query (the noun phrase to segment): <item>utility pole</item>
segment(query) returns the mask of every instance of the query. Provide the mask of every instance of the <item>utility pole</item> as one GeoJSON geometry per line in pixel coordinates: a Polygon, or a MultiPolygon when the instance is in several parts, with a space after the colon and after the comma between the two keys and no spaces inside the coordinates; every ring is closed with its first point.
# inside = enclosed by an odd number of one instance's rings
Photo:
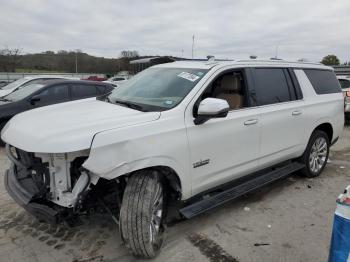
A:
{"type": "Polygon", "coordinates": [[[278,57],[278,46],[276,46],[275,55],[276,60],[278,57]]]}
{"type": "Polygon", "coordinates": [[[182,50],[182,56],[181,56],[183,59],[184,49],[182,49],[182,50]]]}
{"type": "Polygon", "coordinates": [[[78,71],[78,52],[76,49],[75,56],[75,72],[77,75],[78,71]]]}
{"type": "Polygon", "coordinates": [[[195,35],[193,35],[192,40],[192,60],[194,57],[194,47],[195,35]]]}

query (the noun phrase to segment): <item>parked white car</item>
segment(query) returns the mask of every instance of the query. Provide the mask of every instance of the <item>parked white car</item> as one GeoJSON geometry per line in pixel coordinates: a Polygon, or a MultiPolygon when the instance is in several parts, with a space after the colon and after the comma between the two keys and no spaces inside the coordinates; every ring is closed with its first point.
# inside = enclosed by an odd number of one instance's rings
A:
{"type": "Polygon", "coordinates": [[[11,93],[18,89],[29,85],[36,84],[45,84],[47,80],[48,81],[54,79],[79,79],[71,77],[51,75],[53,76],[47,75],[37,75],[33,76],[27,76],[10,83],[10,84],[0,87],[0,97],[2,97],[11,93]]]}
{"type": "Polygon", "coordinates": [[[140,73],[115,90],[105,100],[87,99],[37,109],[17,115],[4,127],[1,138],[7,143],[6,152],[13,163],[5,176],[5,185],[8,192],[17,202],[39,218],[56,223],[65,220],[71,221],[73,217],[101,205],[119,223],[121,238],[134,255],[144,257],[154,257],[161,248],[169,205],[180,206],[179,213],[187,219],[269,183],[287,176],[296,171],[300,171],[308,177],[317,177],[326,166],[330,146],[338,140],[344,124],[344,103],[342,91],[332,68],[318,64],[277,61],[242,60],[226,62],[176,62],[154,66],[140,73]]]}
{"type": "Polygon", "coordinates": [[[130,80],[130,76],[126,76],[120,75],[121,76],[116,75],[118,76],[114,76],[110,78],[105,81],[102,82],[104,82],[113,84],[117,86],[118,86],[122,84],[128,80],[129,78],[130,80]]]}
{"type": "Polygon", "coordinates": [[[345,103],[345,115],[348,119],[350,116],[350,76],[337,76],[338,80],[339,81],[344,95],[345,103]]]}

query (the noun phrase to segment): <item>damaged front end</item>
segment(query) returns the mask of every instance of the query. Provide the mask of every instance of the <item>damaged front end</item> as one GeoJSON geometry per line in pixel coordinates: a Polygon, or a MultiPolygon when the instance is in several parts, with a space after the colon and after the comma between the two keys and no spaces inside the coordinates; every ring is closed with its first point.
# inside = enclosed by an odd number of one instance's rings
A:
{"type": "Polygon", "coordinates": [[[108,181],[101,179],[81,166],[89,156],[89,150],[67,153],[44,154],[42,153],[29,153],[6,144],[6,152],[12,163],[10,168],[6,171],[5,178],[5,187],[11,197],[20,205],[37,218],[52,223],[59,223],[65,221],[71,224],[82,214],[90,213],[93,211],[103,211],[112,214],[111,208],[119,208],[120,203],[119,198],[122,190],[117,190],[120,185],[115,181],[108,181]],[[111,205],[105,201],[112,192],[118,196],[113,196],[113,200],[111,205]]]}

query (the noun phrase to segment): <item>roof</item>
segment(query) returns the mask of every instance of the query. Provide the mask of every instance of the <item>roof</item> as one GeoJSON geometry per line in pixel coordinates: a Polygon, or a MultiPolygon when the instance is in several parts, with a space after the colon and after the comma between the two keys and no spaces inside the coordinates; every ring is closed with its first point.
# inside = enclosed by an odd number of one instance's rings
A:
{"type": "Polygon", "coordinates": [[[214,67],[233,66],[246,66],[250,67],[259,66],[285,67],[302,68],[314,68],[332,70],[334,69],[319,63],[303,62],[296,61],[276,60],[269,60],[247,59],[245,60],[220,61],[215,60],[213,61],[194,61],[190,60],[184,61],[178,61],[170,63],[162,64],[154,66],[157,67],[180,68],[189,68],[206,69],[210,69],[214,67]]]}
{"type": "Polygon", "coordinates": [[[109,83],[107,83],[99,81],[81,80],[62,79],[61,79],[53,79],[53,80],[46,84],[44,85],[47,86],[59,83],[75,84],[79,84],[83,83],[84,84],[88,84],[93,85],[91,84],[98,85],[112,85],[109,83]]]}
{"type": "Polygon", "coordinates": [[[30,79],[30,80],[34,79],[49,78],[66,79],[80,79],[76,77],[67,76],[57,75],[29,75],[31,76],[27,76],[23,77],[26,79],[30,79]]]}

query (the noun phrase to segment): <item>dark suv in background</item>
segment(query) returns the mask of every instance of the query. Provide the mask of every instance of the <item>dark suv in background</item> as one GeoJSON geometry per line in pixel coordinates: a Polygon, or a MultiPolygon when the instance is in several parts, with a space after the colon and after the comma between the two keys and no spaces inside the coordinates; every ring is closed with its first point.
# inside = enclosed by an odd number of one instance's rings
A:
{"type": "MultiPolygon", "coordinates": [[[[15,115],[22,112],[36,108],[49,105],[87,98],[102,96],[109,93],[114,89],[113,85],[107,83],[76,80],[52,80],[44,84],[32,84],[17,90],[12,93],[0,98],[0,132],[7,122],[9,120],[15,115]]],[[[2,143],[1,138],[0,140],[0,146],[2,143]]]]}

